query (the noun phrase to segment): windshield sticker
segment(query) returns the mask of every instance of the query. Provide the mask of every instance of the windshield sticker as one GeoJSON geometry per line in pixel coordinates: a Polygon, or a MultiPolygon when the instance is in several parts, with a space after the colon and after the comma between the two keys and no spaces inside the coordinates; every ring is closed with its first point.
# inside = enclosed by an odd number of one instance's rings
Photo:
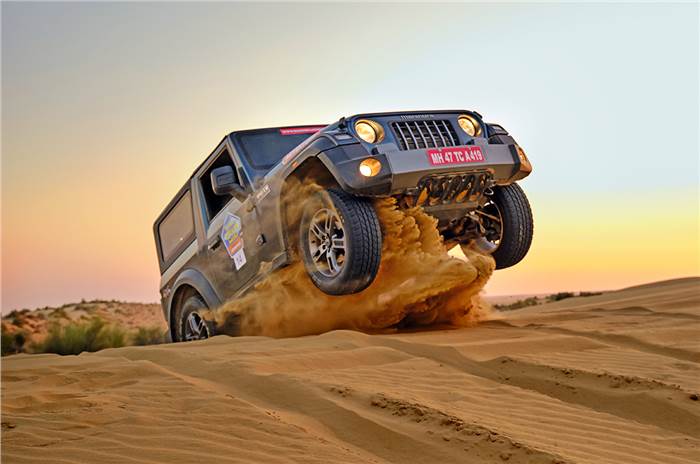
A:
{"type": "Polygon", "coordinates": [[[314,126],[312,127],[303,127],[281,128],[280,131],[281,135],[294,135],[309,134],[313,134],[319,131],[326,126],[314,126]]]}
{"type": "Polygon", "coordinates": [[[221,239],[230,257],[234,260],[237,270],[244,265],[246,261],[243,249],[244,247],[242,235],[242,223],[239,217],[228,212],[221,230],[221,239]],[[236,256],[239,252],[240,254],[238,258],[236,256]]]}

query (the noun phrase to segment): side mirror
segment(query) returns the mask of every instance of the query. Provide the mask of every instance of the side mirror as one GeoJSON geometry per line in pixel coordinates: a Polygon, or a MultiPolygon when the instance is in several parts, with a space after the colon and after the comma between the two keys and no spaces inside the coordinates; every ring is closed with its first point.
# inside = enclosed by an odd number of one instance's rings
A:
{"type": "Polygon", "coordinates": [[[224,166],[212,170],[210,177],[211,177],[211,183],[213,192],[217,195],[233,195],[242,199],[246,196],[245,192],[238,182],[233,167],[229,166],[224,166]]]}

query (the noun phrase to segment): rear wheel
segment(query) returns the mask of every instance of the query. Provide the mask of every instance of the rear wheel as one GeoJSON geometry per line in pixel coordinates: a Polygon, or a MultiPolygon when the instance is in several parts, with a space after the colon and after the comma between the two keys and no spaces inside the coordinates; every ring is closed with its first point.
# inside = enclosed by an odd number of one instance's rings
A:
{"type": "Polygon", "coordinates": [[[191,341],[205,339],[213,336],[213,324],[205,319],[204,315],[208,308],[205,302],[197,295],[192,295],[184,301],[176,313],[175,341],[191,341]]]}
{"type": "Polygon", "coordinates": [[[485,231],[483,236],[469,244],[462,244],[463,249],[473,245],[479,250],[492,255],[496,263],[496,269],[508,268],[520,262],[526,255],[531,245],[533,234],[533,219],[531,209],[526,196],[521,187],[515,184],[494,188],[494,194],[490,197],[490,201],[476,212],[480,217],[481,223],[485,231]]]}
{"type": "Polygon", "coordinates": [[[311,196],[305,203],[300,224],[300,246],[305,267],[313,283],[325,293],[332,295],[342,295],[360,292],[370,285],[376,276],[380,264],[382,240],[379,221],[374,208],[370,200],[353,196],[341,190],[329,189],[311,196]]]}

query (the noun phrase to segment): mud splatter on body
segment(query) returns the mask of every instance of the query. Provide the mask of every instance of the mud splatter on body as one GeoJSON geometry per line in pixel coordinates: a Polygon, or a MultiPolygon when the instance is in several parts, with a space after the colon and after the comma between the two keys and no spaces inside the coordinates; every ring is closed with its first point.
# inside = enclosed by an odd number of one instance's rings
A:
{"type": "Polygon", "coordinates": [[[269,275],[250,292],[237,300],[226,303],[215,314],[217,324],[225,332],[235,330],[238,334],[283,337],[317,334],[335,329],[350,329],[372,331],[394,326],[411,326],[436,324],[469,325],[487,317],[490,310],[483,305],[478,296],[495,268],[493,258],[473,252],[467,252],[467,261],[450,256],[436,227],[436,220],[418,208],[403,210],[398,208],[394,199],[380,199],[375,205],[383,230],[382,262],[376,279],[368,288],[357,294],[342,296],[330,296],[316,288],[307,275],[303,263],[297,262],[269,275]]]}

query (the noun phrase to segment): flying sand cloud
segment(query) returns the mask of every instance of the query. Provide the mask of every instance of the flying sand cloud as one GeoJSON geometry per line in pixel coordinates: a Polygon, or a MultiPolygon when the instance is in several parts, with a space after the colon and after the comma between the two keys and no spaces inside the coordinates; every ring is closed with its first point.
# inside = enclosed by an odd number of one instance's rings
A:
{"type": "MultiPolygon", "coordinates": [[[[336,329],[377,330],[393,326],[414,326],[436,324],[465,326],[489,317],[491,311],[478,295],[493,273],[495,263],[491,257],[468,251],[464,260],[450,256],[436,227],[436,220],[418,208],[399,209],[393,198],[376,200],[375,205],[383,230],[382,262],[376,279],[367,289],[357,294],[338,296],[327,295],[315,287],[309,278],[301,261],[270,274],[247,295],[227,303],[216,312],[215,318],[220,331],[235,334],[283,337],[316,334],[336,329]]],[[[303,186],[303,194],[319,190],[319,186],[303,186]]],[[[296,193],[289,198],[300,198],[296,193]]]]}

